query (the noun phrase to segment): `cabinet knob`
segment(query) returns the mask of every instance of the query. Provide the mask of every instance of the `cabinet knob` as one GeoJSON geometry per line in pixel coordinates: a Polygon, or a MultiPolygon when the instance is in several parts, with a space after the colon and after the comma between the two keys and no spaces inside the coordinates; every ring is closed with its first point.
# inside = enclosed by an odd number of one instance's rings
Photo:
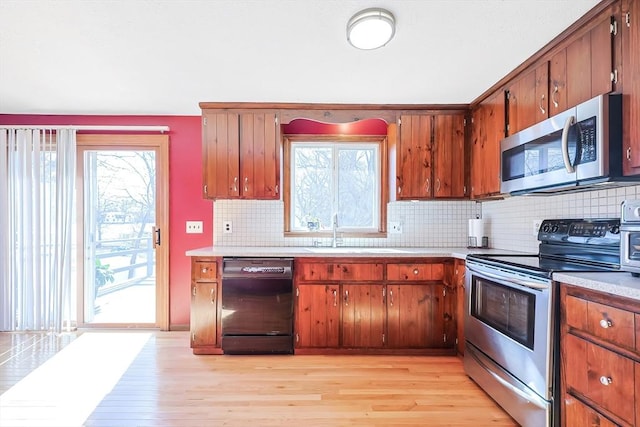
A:
{"type": "Polygon", "coordinates": [[[418,275],[419,274],[419,270],[418,268],[414,268],[413,273],[414,275],[418,275]]]}
{"type": "Polygon", "coordinates": [[[611,377],[601,376],[600,379],[601,384],[605,386],[607,386],[611,384],[612,383],[612,379],[611,377]]]}
{"type": "Polygon", "coordinates": [[[612,322],[610,320],[606,319],[601,319],[599,323],[602,328],[607,329],[613,326],[612,322]]]}
{"type": "Polygon", "coordinates": [[[207,268],[205,267],[202,268],[202,273],[207,273],[207,268]]]}

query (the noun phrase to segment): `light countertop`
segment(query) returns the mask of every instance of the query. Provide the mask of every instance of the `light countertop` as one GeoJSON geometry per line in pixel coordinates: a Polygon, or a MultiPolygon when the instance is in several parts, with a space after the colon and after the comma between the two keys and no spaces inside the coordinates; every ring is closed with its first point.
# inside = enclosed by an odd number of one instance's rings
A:
{"type": "Polygon", "coordinates": [[[598,291],[604,292],[637,300],[640,302],[640,278],[634,277],[628,272],[600,272],[598,273],[553,273],[553,279],[557,281],[598,291]]]}
{"type": "Polygon", "coordinates": [[[475,253],[509,253],[509,251],[495,249],[467,248],[397,247],[269,247],[243,247],[221,246],[210,246],[187,251],[186,256],[245,257],[336,257],[347,256],[351,258],[358,257],[449,257],[465,259],[468,254],[475,253]]]}

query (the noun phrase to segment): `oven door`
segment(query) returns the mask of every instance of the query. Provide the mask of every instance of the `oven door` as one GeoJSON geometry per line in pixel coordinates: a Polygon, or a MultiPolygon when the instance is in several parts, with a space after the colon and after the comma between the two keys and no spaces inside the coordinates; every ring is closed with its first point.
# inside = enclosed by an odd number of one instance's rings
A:
{"type": "Polygon", "coordinates": [[[620,258],[621,270],[630,272],[635,275],[640,274],[640,225],[624,225],[621,227],[620,238],[620,258]]]}
{"type": "Polygon", "coordinates": [[[527,386],[543,399],[549,402],[553,397],[554,371],[553,365],[555,333],[554,288],[552,280],[520,274],[509,269],[497,268],[473,261],[467,261],[467,294],[465,320],[465,336],[468,342],[514,377],[527,386]]]}

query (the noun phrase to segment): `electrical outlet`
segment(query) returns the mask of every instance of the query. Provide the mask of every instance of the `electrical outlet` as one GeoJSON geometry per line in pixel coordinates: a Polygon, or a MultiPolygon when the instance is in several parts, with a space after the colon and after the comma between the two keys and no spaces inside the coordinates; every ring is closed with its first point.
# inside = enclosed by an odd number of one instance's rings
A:
{"type": "Polygon", "coordinates": [[[191,234],[199,234],[203,233],[203,222],[201,221],[186,221],[186,233],[191,234]]]}
{"type": "Polygon", "coordinates": [[[390,221],[389,224],[389,229],[390,233],[395,234],[401,234],[402,232],[402,223],[398,221],[390,221]]]}
{"type": "Polygon", "coordinates": [[[223,224],[223,233],[228,234],[232,233],[232,222],[230,221],[224,221],[223,224]]]}
{"type": "Polygon", "coordinates": [[[537,237],[540,227],[542,223],[542,220],[538,219],[534,219],[532,225],[532,235],[536,237],[537,237]]]}

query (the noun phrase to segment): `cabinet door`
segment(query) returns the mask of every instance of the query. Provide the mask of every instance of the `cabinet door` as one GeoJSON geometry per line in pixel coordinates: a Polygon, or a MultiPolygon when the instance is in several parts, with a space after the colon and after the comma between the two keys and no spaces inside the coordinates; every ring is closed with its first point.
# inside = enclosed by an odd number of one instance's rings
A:
{"type": "Polygon", "coordinates": [[[428,115],[401,115],[399,146],[397,161],[397,199],[423,199],[431,197],[433,188],[431,180],[432,170],[432,135],[433,117],[428,115]]]}
{"type": "Polygon", "coordinates": [[[460,198],[465,196],[465,166],[464,143],[464,115],[436,115],[434,118],[434,137],[433,141],[434,151],[434,196],[437,198],[449,198],[453,197],[460,198]]]}
{"type": "Polygon", "coordinates": [[[464,332],[465,304],[466,293],[465,284],[465,261],[463,260],[456,259],[454,263],[454,282],[456,290],[456,312],[455,310],[457,341],[457,345],[458,353],[464,354],[464,332]]]}
{"type": "Polygon", "coordinates": [[[191,289],[191,307],[190,318],[191,348],[204,347],[213,347],[218,346],[217,335],[217,319],[218,289],[217,282],[192,282],[191,289]]]}
{"type": "Polygon", "coordinates": [[[500,90],[481,103],[472,114],[473,122],[471,164],[471,198],[482,198],[500,193],[500,141],[505,137],[505,101],[504,92],[500,90]]]}
{"type": "Polygon", "coordinates": [[[339,332],[340,298],[338,285],[308,284],[299,284],[297,288],[297,296],[295,317],[296,329],[296,348],[337,348],[339,344],[339,332]]]}
{"type": "Polygon", "coordinates": [[[532,69],[519,78],[511,84],[508,90],[508,133],[511,135],[534,124],[537,118],[537,107],[538,101],[536,97],[536,70],[532,69]]]}
{"type": "Polygon", "coordinates": [[[387,286],[387,308],[388,346],[392,348],[442,348],[444,341],[444,330],[442,286],[429,284],[392,284],[387,286]]]}
{"type": "Polygon", "coordinates": [[[634,361],[604,348],[569,334],[564,337],[564,359],[562,363],[565,373],[567,391],[571,394],[581,395],[624,420],[630,424],[634,424],[635,410],[634,405],[629,403],[634,400],[634,361]]]}
{"type": "Polygon", "coordinates": [[[212,199],[220,198],[225,199],[240,197],[239,174],[240,157],[239,152],[239,115],[232,113],[217,113],[204,110],[203,115],[203,143],[202,147],[203,165],[203,181],[204,197],[212,199]]]}
{"type": "Polygon", "coordinates": [[[608,427],[614,427],[617,425],[612,422],[591,408],[585,405],[570,395],[565,395],[564,401],[565,409],[565,413],[564,415],[565,421],[563,425],[570,426],[585,426],[608,427]]]}
{"type": "Polygon", "coordinates": [[[376,284],[342,284],[342,347],[351,348],[379,348],[384,346],[384,327],[385,315],[384,286],[376,284]]]}
{"type": "Polygon", "coordinates": [[[622,59],[623,63],[622,70],[623,100],[623,144],[626,157],[623,164],[623,171],[625,175],[635,175],[640,174],[640,57],[640,0],[624,0],[623,5],[623,21],[619,28],[622,34],[622,59]]]}
{"type": "Polygon", "coordinates": [[[240,117],[240,138],[239,136],[241,177],[240,187],[242,198],[255,199],[279,199],[279,159],[277,116],[273,113],[243,113],[240,117]]]}

